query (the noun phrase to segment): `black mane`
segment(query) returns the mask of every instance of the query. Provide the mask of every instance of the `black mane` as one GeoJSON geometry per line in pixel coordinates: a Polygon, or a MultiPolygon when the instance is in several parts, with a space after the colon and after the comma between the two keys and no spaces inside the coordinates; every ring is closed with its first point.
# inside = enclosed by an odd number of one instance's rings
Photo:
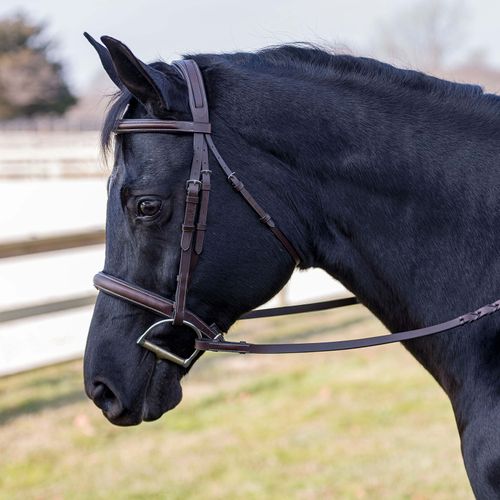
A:
{"type": "MultiPolygon", "coordinates": [[[[257,71],[265,72],[270,70],[286,68],[303,77],[312,79],[325,78],[333,78],[339,81],[354,81],[364,84],[381,85],[385,86],[390,85],[408,90],[431,93],[443,98],[455,98],[475,101],[479,97],[484,96],[482,87],[478,85],[453,82],[437,78],[415,70],[401,69],[374,59],[343,54],[333,54],[324,49],[309,43],[298,43],[266,48],[254,53],[206,54],[189,55],[185,56],[196,60],[201,68],[217,65],[241,66],[257,71]]],[[[121,117],[132,100],[131,94],[127,91],[119,91],[112,98],[109,109],[104,121],[101,138],[101,144],[104,152],[110,149],[113,130],[117,120],[121,117]]],[[[160,71],[165,63],[157,60],[152,66],[160,71]]]]}

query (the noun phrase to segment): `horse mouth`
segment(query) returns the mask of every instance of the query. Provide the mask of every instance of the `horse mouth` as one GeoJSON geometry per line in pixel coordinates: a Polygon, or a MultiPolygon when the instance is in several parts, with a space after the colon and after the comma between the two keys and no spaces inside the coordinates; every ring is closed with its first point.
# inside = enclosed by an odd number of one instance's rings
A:
{"type": "Polygon", "coordinates": [[[162,415],[176,407],[182,399],[182,392],[181,379],[183,374],[180,368],[170,363],[162,361],[155,361],[151,373],[141,393],[127,405],[117,398],[114,404],[110,405],[98,402],[98,395],[96,390],[92,391],[91,397],[109,422],[118,426],[134,426],[144,422],[150,422],[159,419],[162,415]]]}

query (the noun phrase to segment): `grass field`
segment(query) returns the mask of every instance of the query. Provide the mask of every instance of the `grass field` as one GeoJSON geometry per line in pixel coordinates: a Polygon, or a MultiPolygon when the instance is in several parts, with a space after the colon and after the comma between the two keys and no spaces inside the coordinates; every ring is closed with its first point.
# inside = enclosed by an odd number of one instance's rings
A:
{"type": "MultiPolygon", "coordinates": [[[[156,422],[132,428],[113,428],[82,392],[81,361],[0,379],[0,499],[248,499],[324,499],[457,499],[472,498],[460,456],[458,436],[448,400],[437,385],[400,345],[334,354],[276,356],[206,355],[184,382],[184,399],[179,407],[156,422]]],[[[311,318],[280,319],[242,323],[231,337],[258,340],[318,340],[380,333],[383,328],[358,305],[343,312],[318,314],[311,318]]]]}

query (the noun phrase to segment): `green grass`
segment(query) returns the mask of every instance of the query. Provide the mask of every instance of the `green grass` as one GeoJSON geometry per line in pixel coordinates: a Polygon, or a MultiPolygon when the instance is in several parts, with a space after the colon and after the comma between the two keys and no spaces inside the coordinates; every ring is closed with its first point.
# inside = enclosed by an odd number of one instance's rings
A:
{"type": "MultiPolygon", "coordinates": [[[[199,499],[325,498],[358,499],[452,499],[473,498],[460,457],[458,436],[448,401],[438,386],[400,345],[332,354],[274,356],[206,355],[184,382],[184,399],[179,407],[156,422],[132,428],[113,428],[82,392],[81,361],[0,379],[0,499],[199,499]]],[[[285,320],[243,322],[232,336],[255,340],[286,339],[323,340],[340,334],[348,337],[381,333],[381,326],[358,306],[345,311],[285,320]]]]}

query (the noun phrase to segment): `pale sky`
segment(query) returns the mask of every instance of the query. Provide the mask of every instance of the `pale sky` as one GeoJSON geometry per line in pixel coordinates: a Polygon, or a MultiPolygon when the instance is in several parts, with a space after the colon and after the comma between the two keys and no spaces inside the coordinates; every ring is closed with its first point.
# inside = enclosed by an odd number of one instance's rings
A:
{"type": "MultiPolygon", "coordinates": [[[[97,74],[99,67],[97,56],[81,34],[87,30],[96,38],[104,34],[110,35],[122,40],[142,59],[149,62],[160,57],[168,61],[183,53],[247,50],[289,41],[308,41],[347,45],[358,54],[367,53],[381,23],[388,20],[399,10],[416,0],[246,0],[242,2],[234,0],[148,0],[129,2],[125,0],[23,0],[0,0],[0,16],[22,9],[36,20],[46,20],[50,26],[50,31],[59,41],[59,54],[66,63],[68,79],[77,91],[84,90],[97,74]]],[[[468,46],[485,49],[489,61],[500,67],[500,0],[468,0],[467,5],[468,46]]]]}

